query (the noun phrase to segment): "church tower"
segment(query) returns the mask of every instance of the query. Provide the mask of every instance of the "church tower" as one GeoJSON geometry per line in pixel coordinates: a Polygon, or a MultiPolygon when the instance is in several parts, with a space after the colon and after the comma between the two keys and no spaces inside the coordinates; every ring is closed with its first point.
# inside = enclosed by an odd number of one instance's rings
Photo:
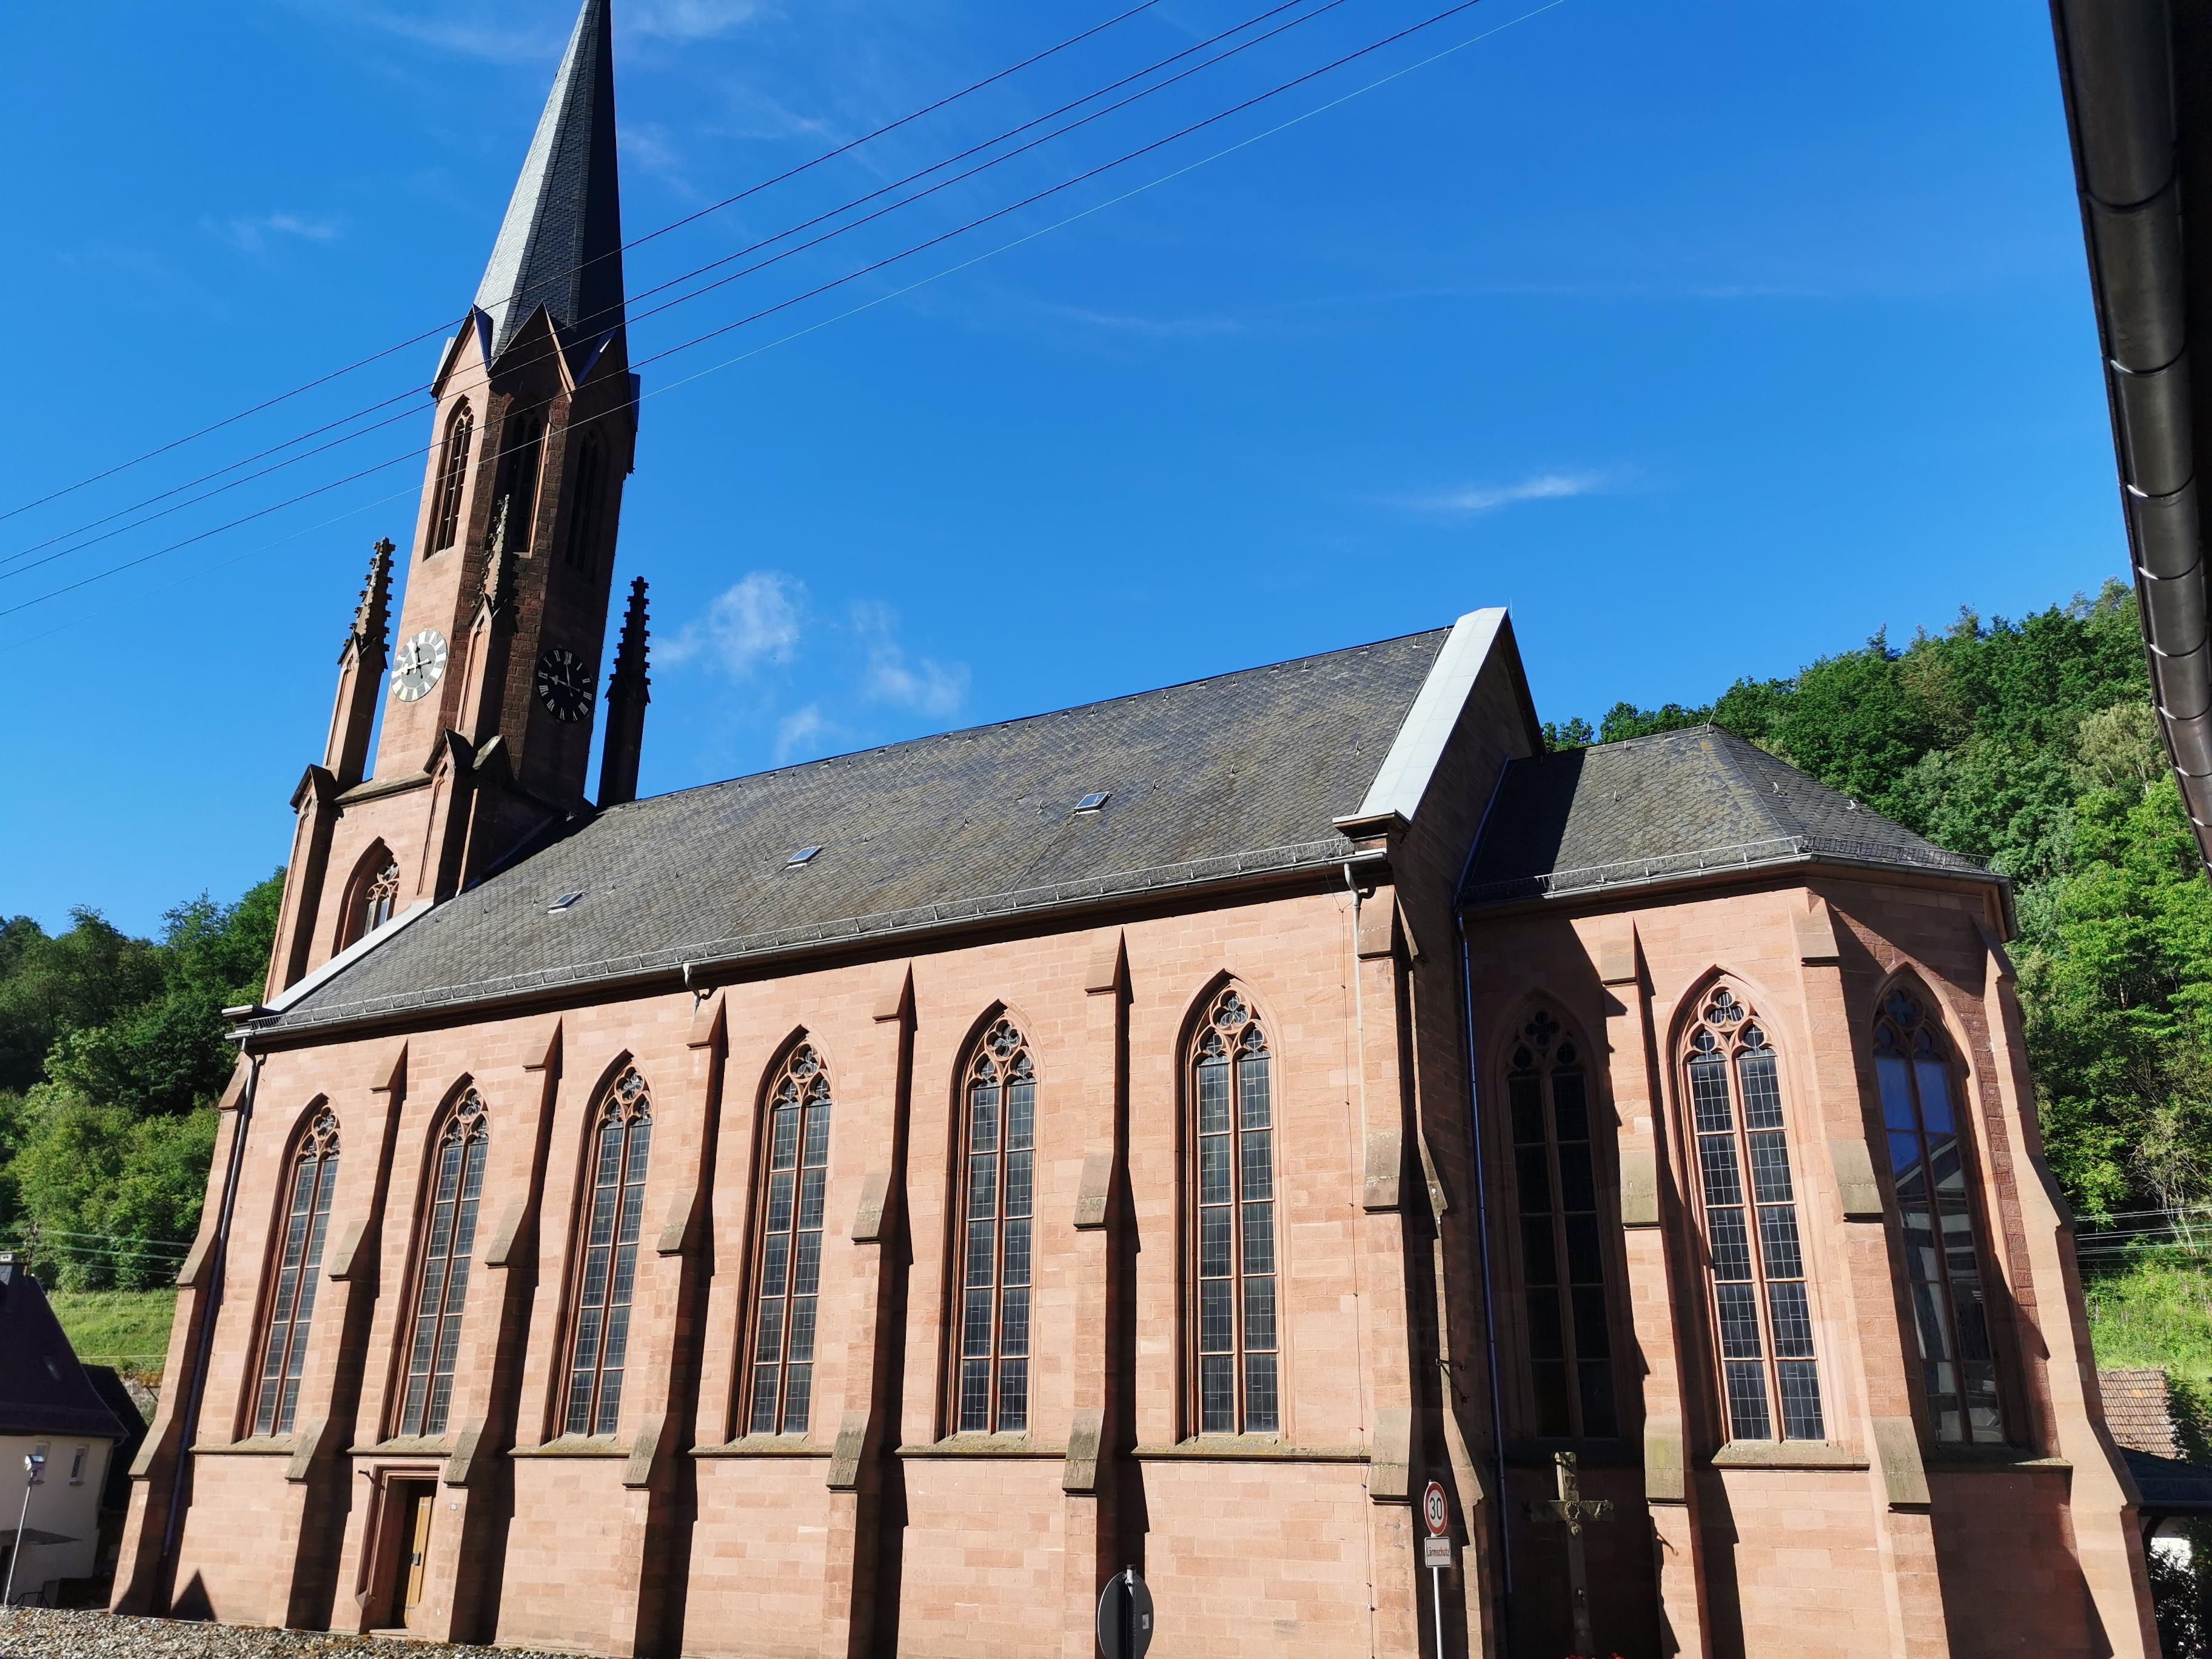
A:
{"type": "MultiPolygon", "coordinates": [[[[607,625],[622,491],[634,461],[638,386],[627,353],[610,0],[585,0],[472,305],[437,365],[429,455],[413,546],[396,570],[380,552],[342,656],[339,700],[324,764],[310,768],[293,803],[299,819],[268,991],[274,997],[383,922],[451,896],[591,806],[585,792],[607,625]],[[372,775],[362,774],[385,653],[390,576],[403,585],[372,775]]],[[[634,789],[643,696],[617,687],[614,748],[634,789]]]]}

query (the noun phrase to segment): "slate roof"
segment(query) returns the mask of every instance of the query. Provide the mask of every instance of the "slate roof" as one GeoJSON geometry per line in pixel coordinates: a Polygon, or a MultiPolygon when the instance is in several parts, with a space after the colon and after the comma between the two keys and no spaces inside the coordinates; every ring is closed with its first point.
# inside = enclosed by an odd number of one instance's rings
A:
{"type": "Polygon", "coordinates": [[[489,357],[495,359],[541,303],[548,307],[565,349],[622,329],[625,319],[610,0],[585,0],[474,302],[490,319],[489,357]]]}
{"type": "Polygon", "coordinates": [[[15,1261],[0,1264],[0,1434],[122,1440],[126,1431],[85,1373],[37,1280],[15,1261]]]}
{"type": "Polygon", "coordinates": [[[793,946],[932,929],[958,921],[1333,862],[1352,849],[1332,820],[1358,811],[1450,632],[1441,629],[994,725],[935,736],[618,805],[414,921],[267,1022],[283,1030],[675,969],[684,963],[768,954],[793,946]],[[1111,792],[1102,811],[1074,813],[1084,795],[1111,792]],[[786,867],[790,854],[809,845],[823,850],[803,867],[786,867]],[[558,915],[548,904],[577,890],[584,896],[558,915]]]}
{"type": "Polygon", "coordinates": [[[1946,851],[1719,727],[1710,726],[1516,761],[1509,765],[1492,803],[1462,896],[1469,905],[1505,903],[1672,879],[1709,871],[1817,860],[1929,870],[1995,879],[1977,860],[1946,851]]]}

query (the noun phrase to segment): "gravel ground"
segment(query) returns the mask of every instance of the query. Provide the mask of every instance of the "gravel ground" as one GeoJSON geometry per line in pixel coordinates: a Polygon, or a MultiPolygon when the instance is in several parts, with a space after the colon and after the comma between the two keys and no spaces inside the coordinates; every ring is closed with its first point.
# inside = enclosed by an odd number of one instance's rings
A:
{"type": "Polygon", "coordinates": [[[109,1615],[102,1612],[19,1607],[0,1611],[0,1659],[320,1659],[324,1656],[379,1654],[388,1659],[412,1659],[415,1655],[449,1656],[458,1659],[575,1659],[574,1654],[556,1656],[513,1649],[410,1643],[403,1647],[379,1638],[109,1615]]]}

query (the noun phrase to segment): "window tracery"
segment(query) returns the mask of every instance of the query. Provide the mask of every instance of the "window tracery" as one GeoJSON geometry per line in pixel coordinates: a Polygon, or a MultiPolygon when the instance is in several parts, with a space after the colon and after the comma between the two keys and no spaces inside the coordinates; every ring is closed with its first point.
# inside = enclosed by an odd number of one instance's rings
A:
{"type": "Polygon", "coordinates": [[[804,1433],[809,1425],[811,1374],[815,1356],[831,1106],[830,1082],[817,1051],[801,1042],[786,1060],[769,1095],[763,1132],[762,1232],[756,1260],[745,1420],[749,1434],[804,1433]]]}
{"type": "Polygon", "coordinates": [[[651,1100],[646,1083],[634,1066],[627,1067],[607,1091],[599,1112],[589,1206],[579,1262],[563,1432],[584,1435],[612,1434],[617,1427],[652,1134],[651,1100]]]}
{"type": "Polygon", "coordinates": [[[959,1432],[1023,1432],[1028,1426],[1036,1091],[1035,1070],[1026,1040],[1008,1019],[998,1018],[976,1044],[966,1072],[963,1092],[960,1262],[957,1299],[959,1340],[955,1370],[956,1425],[959,1432]]]}
{"type": "Polygon", "coordinates": [[[473,434],[474,419],[468,398],[459,400],[447,420],[442,444],[429,547],[432,554],[453,546],[458,536],[461,505],[473,434]]]}
{"type": "Polygon", "coordinates": [[[434,1436],[446,1432],[472,1259],[473,1243],[488,1146],[489,1121],[482,1097],[471,1087],[465,1090],[450,1111],[434,1153],[434,1185],[424,1218],[407,1378],[400,1426],[402,1434],[434,1436]]]}
{"type": "Polygon", "coordinates": [[[1506,1091],[1512,1135],[1522,1284],[1526,1313],[1534,1432],[1541,1437],[1612,1437],[1619,1432],[1603,1246],[1589,1097],[1581,1046],[1548,1010],[1539,1009],[1518,1032],[1510,1059],[1506,1091]]]}
{"type": "Polygon", "coordinates": [[[280,1250],[266,1322],[252,1431],[256,1437],[293,1432],[319,1281],[339,1153],[339,1123],[336,1115],[326,1108],[319,1110],[301,1132],[291,1159],[280,1250]]]}
{"type": "Polygon", "coordinates": [[[1195,1285],[1195,1412],[1200,1433],[1277,1433],[1280,1429],[1272,1052],[1262,1025],[1240,992],[1232,985],[1214,996],[1191,1048],[1189,1091],[1194,1166],[1189,1174],[1194,1211],[1192,1276],[1195,1285]]]}
{"type": "Polygon", "coordinates": [[[340,947],[350,945],[390,921],[395,911],[402,873],[396,860],[380,845],[366,859],[348,908],[340,947]]]}
{"type": "Polygon", "coordinates": [[[1685,1064],[1729,1436],[1735,1440],[1824,1439],[1824,1417],[1776,1051],[1753,1012],[1725,987],[1709,992],[1687,1043],[1685,1064]]]}
{"type": "Polygon", "coordinates": [[[1899,1206],[1903,1247],[1922,1362],[1923,1386],[1938,1441],[2001,1444],[2006,1437],[1985,1289],[1984,1256],[1970,1194],[1967,1143],[1954,1108],[1954,1073],[1948,1045],[1917,1000],[1900,988],[1887,996],[1876,1017],[1874,1047],[1891,1168],[1899,1206]]]}

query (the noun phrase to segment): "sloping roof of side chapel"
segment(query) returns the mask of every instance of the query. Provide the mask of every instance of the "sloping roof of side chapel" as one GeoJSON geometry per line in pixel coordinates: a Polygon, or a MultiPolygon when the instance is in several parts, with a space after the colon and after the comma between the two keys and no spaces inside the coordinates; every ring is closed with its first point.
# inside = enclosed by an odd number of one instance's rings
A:
{"type": "Polygon", "coordinates": [[[390,939],[283,1007],[280,1028],[319,1025],[674,970],[685,962],[737,959],[1332,863],[1352,850],[1334,819],[1394,804],[1410,813],[1479,672],[1510,632],[1498,611],[1436,630],[1066,709],[793,766],[617,806],[394,931],[390,939]],[[1078,812],[1084,796],[1109,792],[1103,811],[1078,812]],[[787,860],[807,846],[822,849],[802,866],[787,860]],[[548,907],[572,891],[583,896],[556,914],[548,907]]]}

